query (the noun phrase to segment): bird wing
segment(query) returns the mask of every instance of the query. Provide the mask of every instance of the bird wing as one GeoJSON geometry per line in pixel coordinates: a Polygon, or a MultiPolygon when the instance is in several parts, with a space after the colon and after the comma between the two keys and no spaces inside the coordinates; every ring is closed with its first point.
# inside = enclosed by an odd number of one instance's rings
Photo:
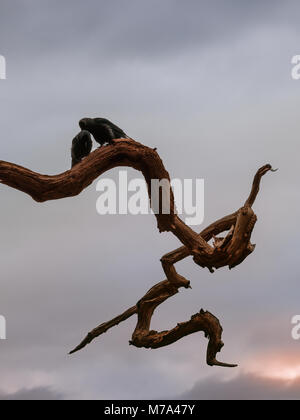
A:
{"type": "Polygon", "coordinates": [[[119,127],[112,123],[110,123],[115,134],[117,134],[117,137],[122,138],[127,137],[125,132],[119,127]]]}
{"type": "Polygon", "coordinates": [[[126,138],[127,136],[125,132],[119,127],[110,121],[104,118],[95,118],[95,122],[98,124],[101,124],[109,133],[112,137],[111,136],[112,139],[117,138],[126,138]]]}

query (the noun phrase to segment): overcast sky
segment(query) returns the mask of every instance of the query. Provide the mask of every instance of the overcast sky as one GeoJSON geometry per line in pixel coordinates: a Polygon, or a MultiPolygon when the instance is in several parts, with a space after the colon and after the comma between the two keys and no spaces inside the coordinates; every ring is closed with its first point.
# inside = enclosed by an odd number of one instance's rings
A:
{"type": "MultiPolygon", "coordinates": [[[[99,216],[96,212],[97,191],[94,183],[78,197],[40,204],[18,191],[1,185],[1,254],[0,313],[7,319],[7,341],[0,341],[0,399],[29,398],[41,399],[222,398],[298,398],[300,394],[300,342],[291,338],[291,317],[300,313],[299,259],[299,104],[300,82],[291,78],[291,57],[300,53],[300,6],[298,1],[127,0],[71,0],[0,0],[0,52],[7,60],[7,80],[0,80],[1,159],[17,163],[42,173],[57,174],[70,168],[70,144],[79,130],[78,120],[83,117],[106,117],[118,124],[128,135],[157,149],[172,178],[205,178],[205,219],[203,225],[194,227],[199,231],[214,220],[238,209],[248,195],[253,175],[262,164],[270,163],[280,171],[265,176],[254,209],[258,217],[252,240],[257,246],[253,254],[231,272],[226,267],[213,274],[195,265],[190,257],[178,265],[178,271],[191,281],[193,289],[182,291],[159,307],[153,319],[152,329],[164,330],[188,319],[202,307],[218,316],[224,329],[224,346],[219,359],[240,365],[235,369],[212,368],[205,365],[206,340],[202,334],[191,335],[170,346],[155,350],[138,349],[128,345],[136,321],[134,317],[116,327],[74,356],[67,355],[89,330],[133,305],[154,284],[164,279],[159,258],[181,244],[170,233],[158,234],[154,216],[99,216]]],[[[104,175],[116,179],[119,168],[104,175]]],[[[127,170],[130,177],[142,176],[132,170],[127,170]]]]}

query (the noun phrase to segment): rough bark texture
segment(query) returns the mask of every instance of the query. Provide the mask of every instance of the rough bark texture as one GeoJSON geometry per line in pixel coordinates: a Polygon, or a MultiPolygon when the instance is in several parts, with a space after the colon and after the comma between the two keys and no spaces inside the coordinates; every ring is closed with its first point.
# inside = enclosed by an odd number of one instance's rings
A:
{"type": "MultiPolygon", "coordinates": [[[[190,282],[176,272],[174,264],[190,255],[199,266],[208,268],[212,272],[221,267],[227,266],[231,269],[242,262],[256,248],[250,241],[251,234],[257,219],[252,207],[258,192],[261,178],[266,173],[273,168],[268,164],[260,168],[255,175],[250,195],[243,206],[235,212],[216,221],[198,234],[185,224],[178,216],[175,209],[173,193],[169,183],[167,183],[163,192],[170,194],[170,214],[163,214],[162,194],[157,198],[159,203],[159,210],[156,216],[159,232],[172,232],[181,242],[183,246],[163,256],[161,260],[166,279],[152,287],[140,300],[137,304],[113,319],[100,325],[90,332],[86,337],[71,353],[78,351],[104,332],[135,314],[138,319],[130,344],[138,347],[157,348],[171,344],[181,338],[194,332],[203,331],[209,340],[207,351],[207,363],[211,366],[215,365],[232,367],[237,365],[218,362],[215,355],[221,350],[223,343],[221,339],[222,329],[218,319],[208,311],[201,310],[185,322],[177,324],[173,329],[159,332],[150,330],[151,319],[155,309],[168,298],[176,294],[181,287],[190,288],[190,282]],[[225,237],[220,238],[215,235],[228,231],[225,237]],[[207,242],[214,237],[213,247],[207,242]]],[[[98,177],[109,169],[121,166],[128,166],[142,172],[147,184],[150,199],[152,179],[165,180],[171,180],[157,151],[130,139],[114,140],[114,145],[99,148],[70,170],[58,175],[53,176],[43,175],[12,163],[0,161],[0,182],[28,194],[36,201],[41,202],[69,197],[77,195],[94,181],[98,177]]]]}

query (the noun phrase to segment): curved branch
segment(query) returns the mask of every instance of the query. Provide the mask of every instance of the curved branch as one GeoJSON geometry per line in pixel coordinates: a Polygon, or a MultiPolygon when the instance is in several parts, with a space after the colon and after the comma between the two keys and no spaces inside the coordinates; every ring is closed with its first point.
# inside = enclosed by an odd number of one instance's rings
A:
{"type": "Polygon", "coordinates": [[[173,281],[165,280],[152,287],[136,305],[130,308],[122,314],[107,322],[103,323],[88,333],[82,342],[73,350],[68,354],[72,354],[82,349],[97,337],[103,334],[109,329],[137,313],[138,317],[137,325],[129,342],[129,344],[139,348],[143,347],[155,349],[172,344],[185,336],[189,335],[196,332],[203,331],[209,339],[207,350],[207,364],[211,366],[234,367],[238,365],[220,362],[216,359],[216,355],[222,348],[224,344],[221,339],[223,330],[217,318],[209,312],[201,309],[199,313],[193,315],[189,321],[178,323],[177,326],[170,330],[159,332],[150,330],[151,319],[155,309],[168,298],[177,294],[180,287],[186,287],[187,280],[183,277],[177,274],[177,286],[175,286],[173,281]]]}
{"type": "Polygon", "coordinates": [[[273,169],[271,165],[269,164],[265,164],[267,165],[262,166],[257,172],[254,178],[251,191],[248,198],[247,199],[244,206],[248,206],[252,207],[259,191],[260,183],[262,176],[266,174],[268,171],[275,172],[279,169],[273,169]]]}
{"type": "Polygon", "coordinates": [[[103,323],[89,333],[85,338],[71,353],[78,351],[109,329],[137,313],[138,321],[130,343],[136,347],[157,348],[168,345],[189,334],[200,331],[204,331],[209,340],[207,351],[207,364],[212,365],[231,367],[237,366],[217,361],[216,354],[221,350],[223,343],[221,339],[222,329],[218,319],[210,313],[202,310],[191,317],[189,321],[179,324],[171,330],[159,332],[150,330],[151,318],[156,307],[178,292],[180,287],[189,288],[191,283],[176,272],[174,264],[191,254],[195,262],[202,267],[207,267],[212,273],[214,268],[219,268],[225,266],[231,268],[241,263],[255,249],[250,240],[251,234],[257,219],[252,209],[253,204],[258,193],[261,177],[270,170],[273,171],[271,165],[266,165],[259,169],[255,176],[250,194],[244,205],[237,211],[216,221],[198,234],[185,224],[176,213],[173,194],[169,175],[156,151],[135,141],[122,139],[114,141],[113,145],[98,149],[70,170],[58,175],[43,175],[12,163],[0,161],[0,182],[30,195],[34,200],[41,202],[69,197],[77,195],[88,186],[99,176],[108,170],[120,166],[128,166],[141,171],[147,184],[150,203],[153,209],[151,198],[151,180],[155,179],[160,180],[165,179],[169,181],[162,194],[158,198],[158,211],[155,215],[160,232],[170,231],[182,242],[183,246],[162,257],[161,262],[167,279],[153,286],[137,304],[110,321],[103,323]],[[170,209],[169,214],[163,214],[163,196],[170,196],[170,209]],[[224,231],[229,231],[223,239],[215,236],[224,231]],[[215,238],[213,247],[208,242],[211,238],[215,238]]]}
{"type": "MultiPolygon", "coordinates": [[[[0,161],[0,179],[2,183],[29,194],[35,200],[40,202],[78,195],[84,189],[92,183],[98,176],[115,167],[122,166],[128,166],[141,171],[146,181],[151,205],[151,180],[156,179],[160,180],[165,179],[170,181],[169,175],[165,168],[161,159],[156,151],[135,141],[122,139],[114,141],[114,145],[103,147],[98,149],[92,153],[80,163],[62,174],[50,176],[37,173],[16,164],[0,161]]],[[[194,261],[202,267],[207,267],[213,272],[213,267],[218,268],[227,265],[232,268],[244,259],[241,253],[251,252],[249,242],[235,233],[226,249],[223,247],[221,256],[220,247],[213,247],[200,235],[195,232],[180,219],[176,213],[175,209],[173,192],[169,181],[168,190],[163,192],[170,197],[170,214],[164,214],[162,210],[162,200],[159,196],[159,210],[156,215],[159,232],[170,231],[176,236],[194,257],[194,261]],[[242,241],[244,249],[234,254],[230,252],[238,248],[242,241]]],[[[257,194],[260,179],[268,170],[272,170],[271,165],[265,165],[256,173],[251,194],[245,204],[245,208],[252,205],[257,194]]],[[[240,218],[239,224],[243,225],[243,230],[247,233],[249,223],[253,223],[253,217],[249,209],[247,218],[240,218]]],[[[222,227],[225,221],[220,221],[222,227]]],[[[245,210],[241,214],[246,215],[245,210]]]]}
{"type": "Polygon", "coordinates": [[[40,174],[18,165],[0,160],[0,182],[28,194],[37,202],[42,202],[75,196],[79,194],[97,178],[105,172],[113,168],[124,166],[131,167],[142,172],[146,182],[151,206],[151,180],[156,179],[160,180],[165,179],[169,181],[168,191],[164,191],[165,196],[170,196],[170,209],[169,214],[164,214],[162,210],[161,195],[159,198],[159,211],[155,214],[160,232],[167,231],[171,231],[177,236],[179,240],[191,250],[194,255],[200,252],[210,252],[211,248],[202,238],[198,238],[196,233],[186,225],[182,221],[175,213],[174,198],[169,175],[165,168],[161,159],[156,151],[135,141],[121,139],[123,140],[115,140],[113,145],[99,148],[92,153],[80,163],[76,165],[71,169],[61,174],[51,176],[40,174]]]}
{"type": "MultiPolygon", "coordinates": [[[[159,332],[150,330],[151,319],[156,307],[178,292],[179,287],[190,288],[190,282],[176,272],[174,265],[191,254],[187,247],[183,246],[161,257],[161,263],[167,279],[153,286],[137,304],[112,320],[101,324],[90,332],[85,338],[70,354],[77,352],[112,327],[127,319],[134,314],[138,313],[138,321],[130,343],[136,347],[157,348],[168,345],[187,335],[203,330],[209,339],[207,350],[207,364],[213,366],[234,367],[238,365],[219,362],[216,358],[216,354],[224,347],[221,339],[222,329],[218,319],[210,313],[202,310],[191,317],[189,321],[179,324],[171,330],[159,332]]],[[[225,258],[224,249],[237,253],[235,265],[240,263],[254,250],[254,246],[250,242],[250,237],[256,221],[256,217],[251,208],[257,195],[261,178],[268,170],[272,170],[271,165],[265,165],[256,172],[249,198],[241,209],[216,221],[203,230],[199,235],[206,241],[215,238],[215,248],[219,254],[220,260],[225,258]],[[215,236],[229,229],[228,235],[224,238],[219,238],[215,236]],[[223,251],[223,256],[219,253],[223,251]]]]}

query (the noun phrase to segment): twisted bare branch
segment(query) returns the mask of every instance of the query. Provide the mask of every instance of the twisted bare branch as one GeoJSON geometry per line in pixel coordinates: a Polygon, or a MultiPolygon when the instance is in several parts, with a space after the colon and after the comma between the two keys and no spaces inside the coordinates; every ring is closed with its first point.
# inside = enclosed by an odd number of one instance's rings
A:
{"type": "MultiPolygon", "coordinates": [[[[203,331],[209,339],[207,351],[207,364],[214,365],[232,367],[236,365],[219,362],[215,357],[224,345],[221,339],[222,328],[217,318],[209,312],[201,310],[191,317],[189,321],[177,324],[173,329],[159,332],[150,330],[151,319],[155,309],[167,299],[177,293],[180,287],[190,288],[190,281],[178,274],[174,266],[179,261],[190,255],[199,266],[206,267],[212,272],[216,269],[226,266],[232,268],[239,264],[253,251],[255,246],[250,242],[250,237],[257,219],[252,207],[258,193],[262,176],[269,171],[273,171],[272,167],[268,164],[259,169],[254,178],[250,194],[243,207],[235,212],[216,221],[198,234],[185,224],[177,215],[175,209],[173,193],[169,182],[167,187],[170,198],[170,213],[165,215],[162,211],[162,200],[159,196],[159,212],[155,214],[160,232],[168,231],[173,233],[181,242],[183,246],[163,256],[161,260],[163,270],[167,278],[150,289],[138,303],[110,321],[101,324],[90,332],[85,338],[70,354],[83,348],[93,340],[114,326],[134,315],[138,315],[137,324],[129,343],[137,347],[156,348],[168,345],[191,333],[203,331]],[[225,237],[217,237],[220,233],[228,231],[225,237]],[[213,247],[207,242],[214,237],[213,247]]],[[[12,163],[0,161],[0,182],[28,194],[36,201],[41,202],[69,197],[77,195],[88,186],[99,176],[108,170],[120,166],[128,166],[141,171],[147,183],[149,197],[151,201],[151,179],[170,179],[161,159],[156,151],[135,141],[122,139],[114,141],[114,145],[104,147],[93,152],[85,159],[70,170],[58,175],[43,175],[12,163]]]]}

